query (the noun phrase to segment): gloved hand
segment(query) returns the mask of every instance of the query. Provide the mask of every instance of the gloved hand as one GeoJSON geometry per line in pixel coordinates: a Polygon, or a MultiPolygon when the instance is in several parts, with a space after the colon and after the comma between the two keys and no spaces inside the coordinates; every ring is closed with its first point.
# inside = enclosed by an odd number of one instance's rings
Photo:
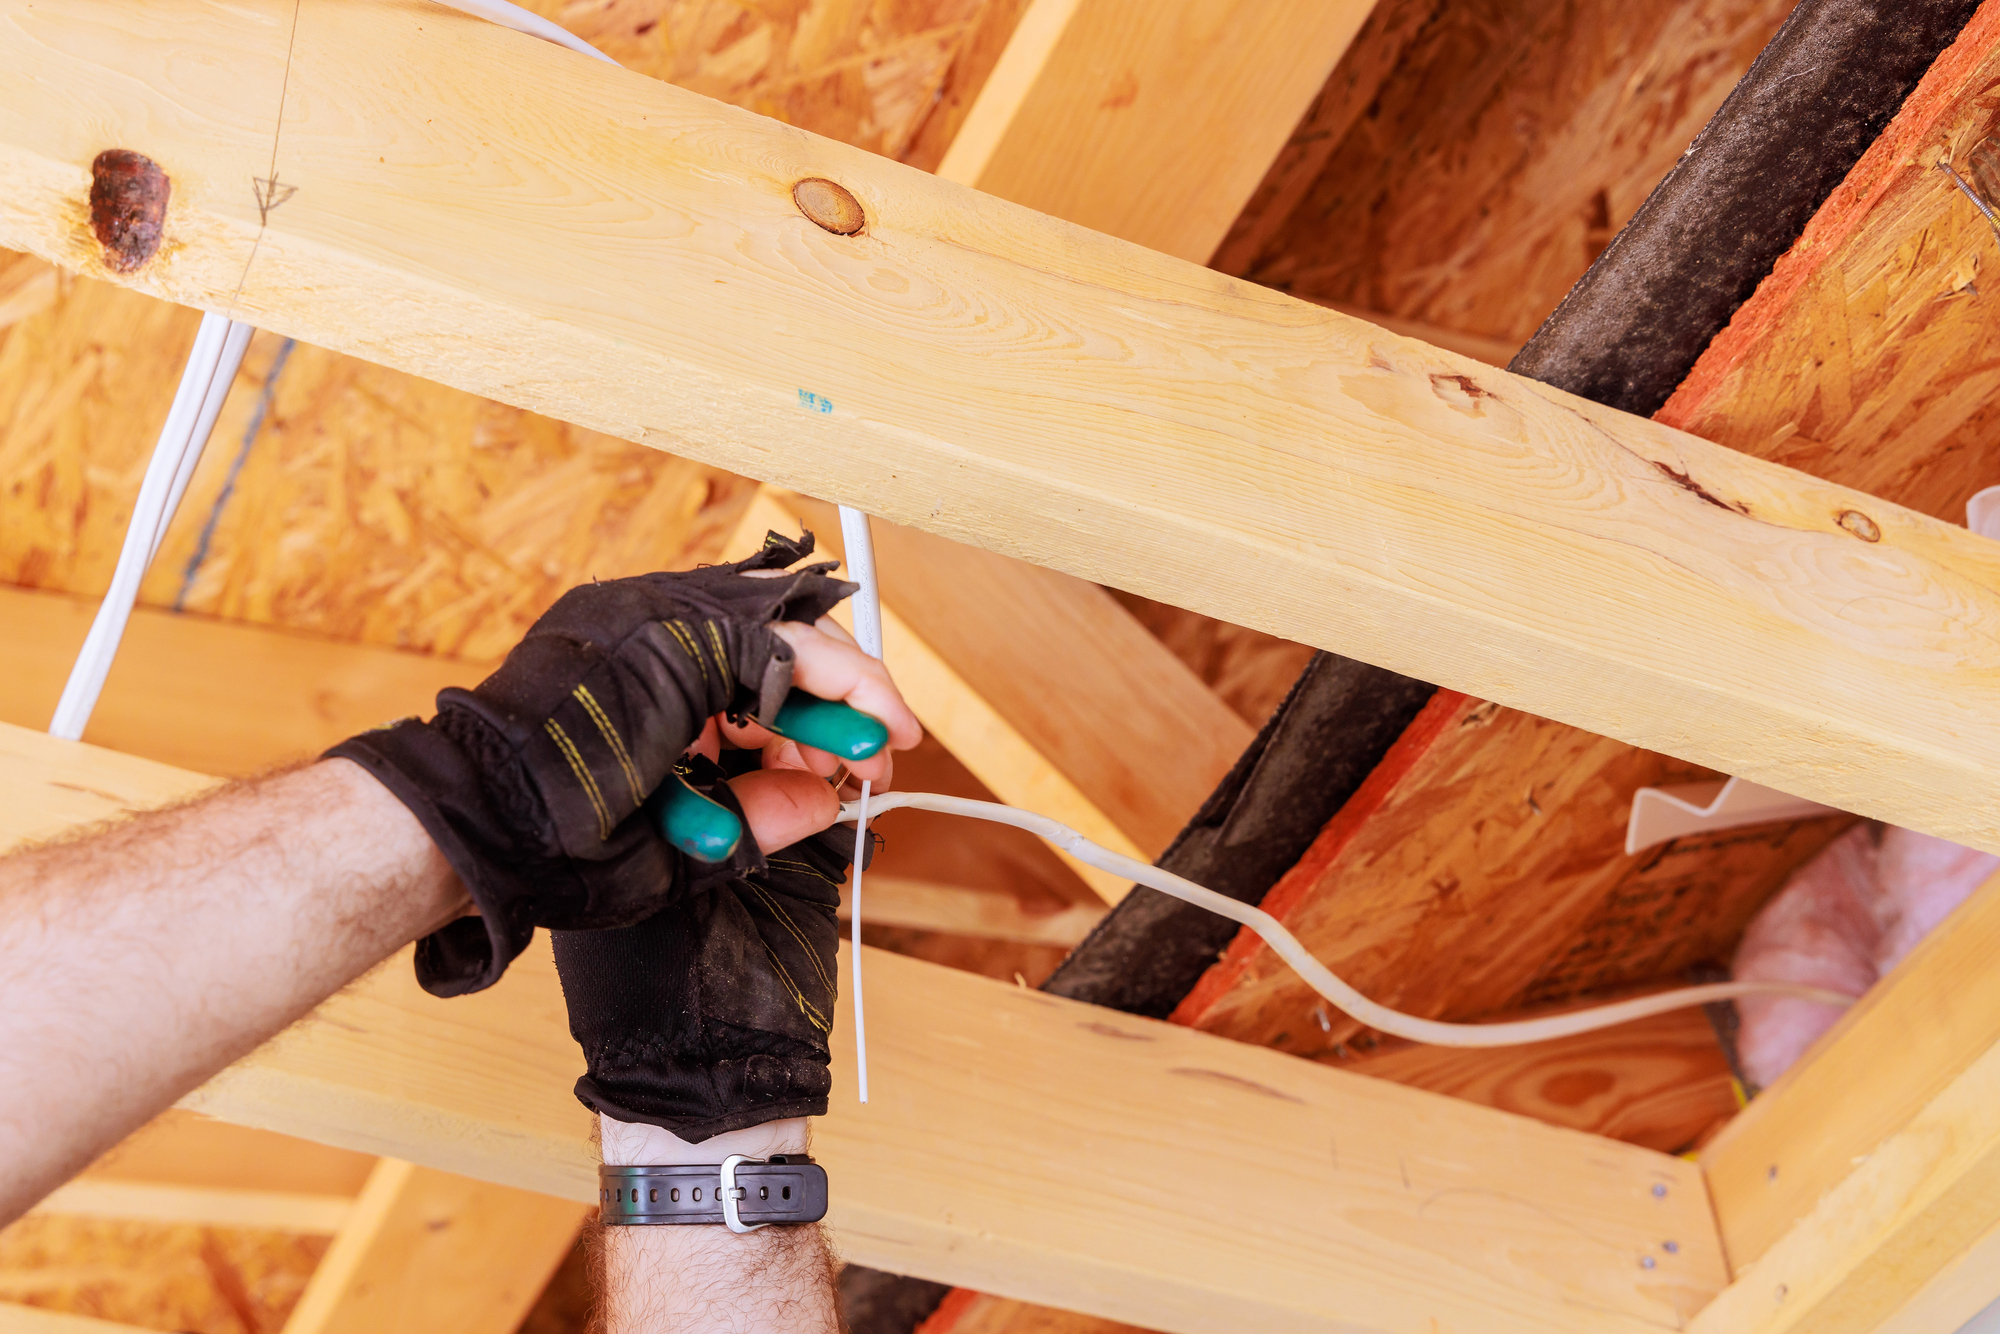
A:
{"type": "MultiPolygon", "coordinates": [[[[810,566],[782,577],[749,577],[744,571],[782,569],[812,552],[811,534],[796,542],[772,534],[760,554],[740,563],[584,585],[560,597],[492,676],[474,690],[448,689],[438,695],[438,715],[428,723],[411,719],[349,739],[326,753],[362,764],[413,812],[466,885],[481,915],[459,919],[418,943],[418,979],[431,993],[447,997],[488,987],[527,945],[535,928],[608,928],[641,921],[694,879],[696,866],[670,847],[639,808],[717,713],[773,715],[791,687],[794,650],[770,628],[777,621],[815,622],[856,587],[828,576],[831,565],[810,566]]],[[[751,839],[736,857],[702,874],[728,876],[760,865],[751,839]]]]}
{"type": "MultiPolygon", "coordinates": [[[[837,894],[851,860],[853,829],[837,825],[758,861],[763,868],[742,876],[713,876],[638,925],[616,930],[554,932],[554,950],[574,1036],[583,1049],[588,1069],[575,1088],[583,1104],[616,1120],[661,1125],[689,1143],[771,1120],[825,1114],[830,1084],[828,1039],[836,1001],[837,894]]],[[[718,801],[734,804],[722,767],[699,759],[693,780],[718,801]]]]}

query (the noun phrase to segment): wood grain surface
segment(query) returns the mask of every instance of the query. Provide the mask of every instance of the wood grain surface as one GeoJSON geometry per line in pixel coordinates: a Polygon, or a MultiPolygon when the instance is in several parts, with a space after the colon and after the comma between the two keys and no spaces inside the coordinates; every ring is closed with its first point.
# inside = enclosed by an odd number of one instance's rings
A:
{"type": "Polygon", "coordinates": [[[1248,7],[1228,0],[1185,0],[1166,6],[1149,0],[1042,0],[1017,31],[1051,30],[1054,39],[1029,51],[1004,57],[938,168],[940,176],[1181,258],[1205,263],[1373,8],[1373,0],[1279,0],[1248,7]]]}
{"type": "Polygon", "coordinates": [[[136,24],[123,10],[6,11],[23,39],[5,49],[38,70],[37,113],[0,107],[0,149],[23,183],[0,215],[0,239],[103,269],[63,216],[79,185],[82,124],[149,122],[148,145],[181,165],[177,249],[133,279],[193,299],[238,298],[255,318],[426,372],[925,527],[1697,760],[1774,786],[1975,844],[2000,845],[1996,669],[1964,626],[1999,616],[2000,552],[1956,528],[1512,378],[1475,363],[1082,231],[664,86],[470,24],[416,24],[401,10],[344,6],[335,26],[302,9],[307,54],[289,76],[301,109],[287,124],[301,190],[260,224],[254,200],[223,184],[270,146],[289,21],[182,0],[136,24]],[[872,222],[860,239],[827,234],[796,213],[788,183],[831,172],[865,200],[872,222]],[[557,95],[608,118],[549,157],[545,110],[557,95]],[[555,180],[602,172],[615,204],[575,206],[555,180]],[[237,73],[224,88],[175,54],[222,50],[237,73]],[[528,78],[436,79],[437,69],[519,69],[528,78]],[[540,186],[477,165],[540,161],[540,186]],[[467,165],[437,191],[436,154],[467,165]],[[460,116],[422,116],[433,100],[464,99],[460,116]],[[1148,497],[1147,523],[1132,523],[1133,492],[1148,497]],[[494,262],[529,247],[541,264],[494,262]],[[661,280],[631,284],[633,263],[661,280]]]}

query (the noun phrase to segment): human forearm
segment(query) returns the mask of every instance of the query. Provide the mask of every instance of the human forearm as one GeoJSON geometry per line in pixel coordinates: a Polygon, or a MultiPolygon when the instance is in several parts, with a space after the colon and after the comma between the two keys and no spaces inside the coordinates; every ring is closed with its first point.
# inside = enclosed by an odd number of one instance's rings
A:
{"type": "MultiPolygon", "coordinates": [[[[599,1290],[604,1334],[833,1334],[838,1329],[832,1259],[818,1225],[776,1226],[741,1235],[717,1225],[612,1226],[603,1229],[599,1290]]],[[[774,1122],[688,1144],[657,1126],[624,1124],[607,1119],[601,1124],[605,1162],[614,1165],[712,1164],[735,1152],[762,1159],[775,1154],[804,1152],[807,1125],[803,1118],[774,1122]]]]}
{"type": "Polygon", "coordinates": [[[344,761],[329,761],[227,788],[185,807],[143,815],[96,837],[44,846],[0,859],[0,1100],[0,1222],[11,1219],[120,1138],[400,947],[460,911],[465,900],[456,878],[409,812],[361,769],[344,761]]]}

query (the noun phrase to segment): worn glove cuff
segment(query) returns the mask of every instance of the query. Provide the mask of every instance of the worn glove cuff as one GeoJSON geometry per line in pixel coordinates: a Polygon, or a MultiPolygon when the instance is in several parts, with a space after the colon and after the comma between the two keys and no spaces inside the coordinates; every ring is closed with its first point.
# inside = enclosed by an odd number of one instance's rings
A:
{"type": "Polygon", "coordinates": [[[416,957],[417,979],[431,994],[449,997],[490,987],[531,941],[536,920],[582,894],[560,861],[531,854],[500,833],[514,827],[489,799],[481,761],[460,742],[466,726],[446,721],[449,714],[430,724],[411,719],[348,739],[324,754],[357,762],[408,807],[466,886],[479,914],[454,921],[419,942],[416,957]]]}

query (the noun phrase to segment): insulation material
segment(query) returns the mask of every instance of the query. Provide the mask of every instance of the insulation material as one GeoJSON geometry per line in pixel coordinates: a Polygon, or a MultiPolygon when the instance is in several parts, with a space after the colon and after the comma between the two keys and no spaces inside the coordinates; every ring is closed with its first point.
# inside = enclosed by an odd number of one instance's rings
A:
{"type": "MultiPolygon", "coordinates": [[[[1736,956],[1733,974],[1740,981],[1794,981],[1860,997],[2000,866],[2000,858],[1903,828],[1863,824],[1853,829],[1801,869],[1750,925],[1736,956]]],[[[1736,1047],[1746,1077],[1757,1087],[1769,1086],[1843,1013],[1832,1006],[1786,997],[1747,997],[1736,1002],[1742,1020],[1736,1047]]]]}

